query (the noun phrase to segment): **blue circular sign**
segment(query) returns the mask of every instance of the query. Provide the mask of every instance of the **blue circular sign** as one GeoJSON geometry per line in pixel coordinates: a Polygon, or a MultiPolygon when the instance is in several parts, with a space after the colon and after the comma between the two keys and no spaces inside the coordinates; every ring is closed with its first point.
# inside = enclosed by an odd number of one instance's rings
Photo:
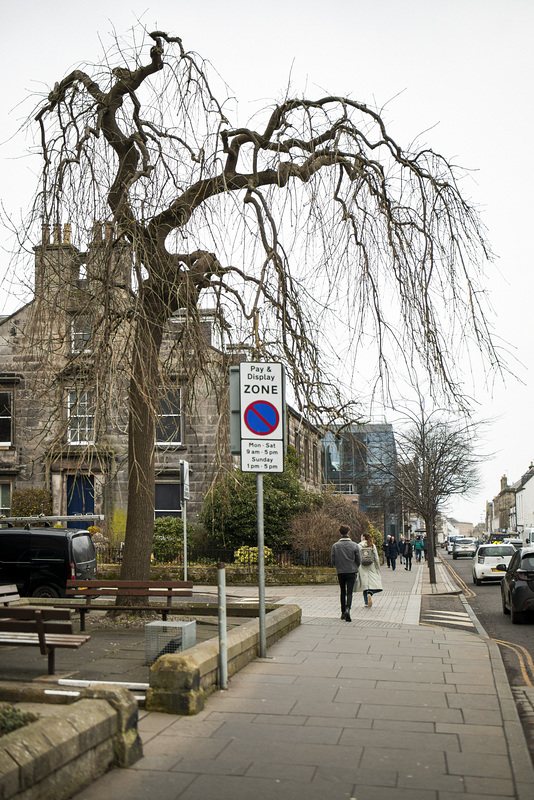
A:
{"type": "Polygon", "coordinates": [[[244,421],[246,426],[254,435],[265,436],[274,433],[279,423],[279,414],[277,408],[269,402],[259,400],[250,404],[246,409],[244,415],[244,421]]]}

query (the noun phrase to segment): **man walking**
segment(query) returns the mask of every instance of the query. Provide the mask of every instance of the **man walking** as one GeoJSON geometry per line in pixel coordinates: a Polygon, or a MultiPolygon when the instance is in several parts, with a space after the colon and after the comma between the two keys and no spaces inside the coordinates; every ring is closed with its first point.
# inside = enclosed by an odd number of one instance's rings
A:
{"type": "Polygon", "coordinates": [[[417,537],[414,542],[413,548],[415,552],[416,562],[421,562],[422,555],[424,547],[423,540],[419,537],[417,537]]]}
{"type": "Polygon", "coordinates": [[[388,555],[389,563],[393,572],[396,568],[396,562],[398,555],[398,548],[396,540],[393,536],[390,536],[388,546],[388,555]]]}
{"type": "Polygon", "coordinates": [[[336,567],[340,589],[341,619],[351,622],[350,610],[352,603],[352,598],[356,577],[361,561],[361,552],[359,546],[349,538],[350,528],[346,525],[341,525],[339,529],[340,539],[332,545],[331,554],[331,564],[336,567]]]}

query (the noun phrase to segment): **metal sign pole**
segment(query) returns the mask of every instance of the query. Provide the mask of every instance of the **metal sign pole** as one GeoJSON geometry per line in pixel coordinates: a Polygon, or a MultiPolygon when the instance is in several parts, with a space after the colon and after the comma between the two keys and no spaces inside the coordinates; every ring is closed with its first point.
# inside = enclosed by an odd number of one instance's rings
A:
{"type": "Polygon", "coordinates": [[[257,530],[258,552],[258,579],[259,601],[259,630],[260,652],[260,658],[265,658],[267,649],[266,644],[266,621],[265,598],[265,574],[264,551],[264,513],[263,490],[263,473],[257,473],[257,530]]]}
{"type": "Polygon", "coordinates": [[[183,500],[183,565],[184,563],[183,572],[183,580],[186,581],[187,579],[187,514],[187,500],[183,500]]]}
{"type": "Polygon", "coordinates": [[[183,531],[183,565],[184,563],[183,579],[187,581],[187,502],[190,498],[189,469],[189,462],[180,459],[180,484],[182,509],[183,531]]]}

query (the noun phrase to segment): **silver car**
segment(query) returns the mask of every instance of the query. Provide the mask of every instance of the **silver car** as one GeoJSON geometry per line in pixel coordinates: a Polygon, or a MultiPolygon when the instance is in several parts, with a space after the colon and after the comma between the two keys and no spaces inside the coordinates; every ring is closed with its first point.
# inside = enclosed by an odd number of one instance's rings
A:
{"type": "Polygon", "coordinates": [[[452,556],[454,560],[461,556],[468,556],[472,558],[475,556],[478,544],[477,539],[464,537],[462,538],[457,538],[453,545],[452,556]]]}

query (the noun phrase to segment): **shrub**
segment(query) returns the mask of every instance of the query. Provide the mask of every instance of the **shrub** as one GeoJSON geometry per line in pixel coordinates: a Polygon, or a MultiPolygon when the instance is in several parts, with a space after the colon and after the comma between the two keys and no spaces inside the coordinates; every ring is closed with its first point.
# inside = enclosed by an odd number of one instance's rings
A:
{"type": "Polygon", "coordinates": [[[350,497],[324,492],[317,501],[317,507],[310,511],[293,518],[291,526],[293,548],[301,551],[330,552],[331,546],[339,537],[339,524],[347,524],[351,529],[351,538],[358,543],[363,532],[369,528],[369,522],[365,514],[361,512],[350,497]]]}
{"type": "Polygon", "coordinates": [[[12,494],[11,509],[11,515],[23,517],[30,516],[37,516],[41,514],[48,516],[52,514],[52,495],[50,491],[44,488],[40,489],[29,488],[22,490],[14,490],[12,494]]]}
{"type": "Polygon", "coordinates": [[[155,520],[154,526],[153,549],[154,560],[158,562],[171,562],[177,559],[183,550],[183,522],[181,518],[177,517],[162,517],[155,520]]]}
{"type": "Polygon", "coordinates": [[[124,542],[125,536],[127,515],[125,510],[121,508],[115,508],[112,513],[111,519],[108,523],[108,536],[112,544],[117,547],[122,542],[124,542]]]}
{"type": "Polygon", "coordinates": [[[92,525],[87,528],[92,537],[95,534],[101,534],[102,532],[100,527],[96,525],[92,525]]]}
{"type": "Polygon", "coordinates": [[[11,705],[0,706],[0,736],[3,736],[28,724],[39,719],[39,716],[31,712],[23,711],[11,705]]]}
{"type": "MultiPolygon", "coordinates": [[[[257,539],[257,475],[236,470],[222,478],[206,496],[200,518],[213,545],[219,547],[236,549],[244,544],[253,546],[257,539]]],[[[284,473],[265,474],[263,484],[264,514],[264,532],[266,545],[276,549],[288,548],[291,537],[290,525],[293,517],[311,508],[316,500],[316,495],[303,489],[298,479],[299,457],[294,447],[288,447],[284,473]]]]}
{"type": "MultiPolygon", "coordinates": [[[[234,562],[237,564],[247,565],[258,564],[258,547],[243,546],[234,552],[234,562]]],[[[275,561],[272,549],[268,547],[264,547],[264,561],[265,565],[274,565],[275,561]]]]}

